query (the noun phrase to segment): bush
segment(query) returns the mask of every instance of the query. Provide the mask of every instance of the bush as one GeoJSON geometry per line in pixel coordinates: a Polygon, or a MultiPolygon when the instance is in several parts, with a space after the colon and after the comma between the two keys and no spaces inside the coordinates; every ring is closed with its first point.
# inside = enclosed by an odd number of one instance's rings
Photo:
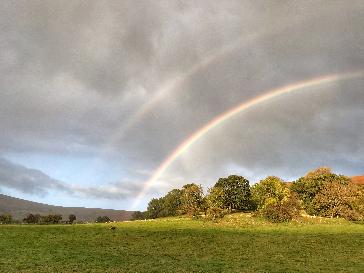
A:
{"type": "Polygon", "coordinates": [[[8,224],[12,223],[13,220],[11,215],[9,214],[4,214],[0,215],[0,224],[8,224]]]}
{"type": "Polygon", "coordinates": [[[68,218],[69,218],[69,223],[71,224],[76,220],[76,216],[74,214],[70,214],[68,218]]]}
{"type": "Polygon", "coordinates": [[[208,207],[206,211],[206,219],[214,221],[216,221],[222,218],[226,215],[230,213],[231,212],[227,209],[225,209],[218,207],[208,207]]]}
{"type": "Polygon", "coordinates": [[[97,223],[104,223],[111,222],[110,218],[107,216],[100,216],[94,221],[97,223]]]}
{"type": "Polygon", "coordinates": [[[143,220],[147,218],[146,216],[146,212],[136,211],[132,214],[131,219],[131,221],[138,220],[143,220]]]}
{"type": "Polygon", "coordinates": [[[268,221],[276,223],[285,222],[290,221],[300,216],[300,205],[299,201],[296,196],[292,195],[286,201],[282,202],[273,203],[269,204],[262,209],[261,208],[260,212],[268,221]]]}

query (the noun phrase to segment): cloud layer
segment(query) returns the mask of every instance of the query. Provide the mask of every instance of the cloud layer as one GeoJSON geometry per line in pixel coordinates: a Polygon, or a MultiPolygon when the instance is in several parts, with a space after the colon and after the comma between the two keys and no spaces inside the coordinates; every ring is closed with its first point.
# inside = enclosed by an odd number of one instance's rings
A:
{"type": "MultiPolygon", "coordinates": [[[[216,116],[234,106],[274,88],[323,75],[361,70],[364,62],[364,5],[362,1],[314,1],[296,2],[236,1],[129,1],[116,2],[104,1],[1,1],[0,6],[0,150],[3,185],[20,191],[45,194],[47,185],[54,191],[66,193],[71,190],[93,198],[131,198],[142,188],[142,184],[174,149],[191,134],[216,116]],[[39,154],[45,157],[55,155],[66,158],[88,158],[106,162],[121,178],[114,183],[106,177],[97,184],[89,186],[70,184],[51,177],[46,167],[35,170],[10,163],[6,159],[24,156],[30,159],[39,154]],[[143,108],[143,115],[134,116],[143,108]],[[144,106],[154,100],[150,107],[144,106]]],[[[164,191],[187,180],[197,180],[209,185],[218,177],[231,172],[240,172],[254,180],[271,171],[288,178],[301,174],[305,168],[324,163],[333,165],[339,172],[363,173],[362,127],[363,81],[353,80],[328,85],[319,90],[308,90],[305,94],[288,96],[233,118],[200,140],[166,172],[152,193],[164,191]]]]}

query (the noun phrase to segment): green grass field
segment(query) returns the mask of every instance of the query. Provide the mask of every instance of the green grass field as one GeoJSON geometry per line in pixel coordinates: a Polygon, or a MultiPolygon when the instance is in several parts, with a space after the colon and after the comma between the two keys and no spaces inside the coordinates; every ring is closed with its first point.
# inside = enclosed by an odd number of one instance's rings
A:
{"type": "Polygon", "coordinates": [[[285,224],[271,224],[259,219],[250,217],[246,214],[232,214],[219,223],[205,222],[201,220],[191,220],[183,218],[173,218],[149,221],[126,222],[114,224],[66,225],[49,226],[27,225],[0,226],[0,272],[346,272],[364,272],[364,224],[358,224],[336,219],[315,219],[285,224]],[[116,230],[109,230],[110,225],[117,226],[116,230]]]}

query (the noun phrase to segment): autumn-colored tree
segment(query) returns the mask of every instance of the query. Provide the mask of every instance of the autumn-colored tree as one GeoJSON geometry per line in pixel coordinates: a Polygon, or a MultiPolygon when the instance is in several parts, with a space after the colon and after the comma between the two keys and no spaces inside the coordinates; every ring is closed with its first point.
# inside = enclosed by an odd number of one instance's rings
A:
{"type": "Polygon", "coordinates": [[[204,203],[202,187],[199,185],[193,183],[191,184],[187,184],[183,186],[181,196],[181,206],[182,212],[188,215],[189,216],[194,216],[198,215],[201,211],[203,207],[203,203],[204,203]]]}
{"type": "Polygon", "coordinates": [[[308,214],[314,215],[318,215],[317,206],[313,206],[313,201],[315,197],[327,184],[336,183],[343,185],[348,185],[351,180],[347,177],[342,175],[338,175],[331,172],[329,168],[325,167],[326,168],[319,168],[315,170],[311,171],[305,176],[300,178],[291,185],[291,190],[297,193],[302,201],[305,209],[308,214]]]}
{"type": "Polygon", "coordinates": [[[358,186],[350,182],[346,185],[338,182],[332,182],[324,185],[322,189],[315,196],[312,203],[315,211],[318,215],[328,217],[340,217],[345,218],[349,220],[358,220],[363,219],[363,213],[362,209],[363,203],[363,196],[362,196],[358,186]]]}

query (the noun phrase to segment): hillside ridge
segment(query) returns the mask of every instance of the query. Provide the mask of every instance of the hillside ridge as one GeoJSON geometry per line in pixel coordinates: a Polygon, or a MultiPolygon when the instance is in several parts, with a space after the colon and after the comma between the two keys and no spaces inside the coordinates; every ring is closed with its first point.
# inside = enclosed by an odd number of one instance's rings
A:
{"type": "Polygon", "coordinates": [[[111,219],[117,221],[121,221],[130,220],[133,213],[132,211],[109,209],[94,208],[76,207],[66,207],[50,205],[31,201],[9,196],[0,193],[0,214],[7,213],[11,214],[14,219],[22,220],[28,213],[45,215],[46,214],[60,214],[63,216],[63,220],[67,220],[69,215],[72,214],[76,215],[78,221],[85,221],[90,222],[95,220],[99,216],[107,216],[111,219]]]}

